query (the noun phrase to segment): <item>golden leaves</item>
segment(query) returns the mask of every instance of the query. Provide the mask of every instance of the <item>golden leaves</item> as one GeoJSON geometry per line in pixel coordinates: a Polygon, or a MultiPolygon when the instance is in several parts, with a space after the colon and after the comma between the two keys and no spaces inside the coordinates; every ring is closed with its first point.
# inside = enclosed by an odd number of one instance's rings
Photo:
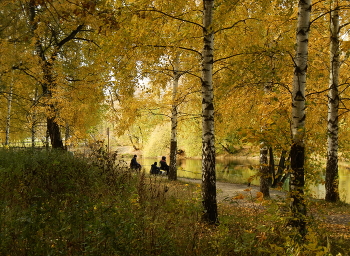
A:
{"type": "Polygon", "coordinates": [[[239,199],[244,199],[245,198],[242,194],[238,194],[238,195],[232,198],[232,199],[236,199],[234,200],[239,199]]]}
{"type": "Polygon", "coordinates": [[[263,193],[259,191],[256,192],[256,196],[254,199],[251,193],[252,189],[250,188],[248,188],[243,190],[245,192],[249,192],[247,193],[238,193],[236,196],[232,197],[232,200],[244,200],[242,199],[251,200],[256,200],[262,202],[264,199],[263,193]]]}

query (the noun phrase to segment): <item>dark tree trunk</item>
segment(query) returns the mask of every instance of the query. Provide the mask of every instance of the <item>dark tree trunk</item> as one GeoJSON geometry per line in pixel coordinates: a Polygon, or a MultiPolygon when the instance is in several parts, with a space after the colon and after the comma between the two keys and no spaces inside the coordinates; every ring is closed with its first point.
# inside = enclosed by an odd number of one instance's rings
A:
{"type": "Polygon", "coordinates": [[[304,171],[305,151],[305,147],[297,144],[293,144],[291,148],[291,167],[292,171],[291,180],[291,185],[290,198],[292,199],[290,204],[293,215],[291,219],[288,224],[294,227],[298,227],[301,235],[306,235],[306,207],[304,199],[304,188],[305,182],[304,180],[305,176],[304,171]]]}
{"type": "Polygon", "coordinates": [[[262,147],[260,150],[260,192],[262,192],[265,199],[270,197],[269,188],[270,185],[269,180],[270,175],[268,161],[268,148],[266,147],[262,147]]]}
{"type": "Polygon", "coordinates": [[[53,117],[49,118],[47,118],[47,129],[50,137],[52,148],[59,149],[64,149],[63,143],[61,137],[60,128],[56,121],[55,121],[53,117]]]}
{"type": "Polygon", "coordinates": [[[269,173],[270,171],[269,180],[269,185],[270,187],[272,183],[273,182],[271,181],[275,179],[275,169],[274,171],[275,166],[274,159],[273,150],[271,146],[269,149],[269,173]]]}
{"type": "Polygon", "coordinates": [[[287,151],[286,150],[282,150],[282,151],[278,167],[277,172],[274,178],[274,180],[272,186],[273,188],[277,187],[279,183],[281,183],[283,176],[283,172],[285,168],[285,159],[287,151]]]}
{"type": "MultiPolygon", "coordinates": [[[[204,212],[203,217],[202,215],[203,220],[209,223],[214,224],[218,222],[217,202],[216,195],[216,184],[215,161],[215,152],[210,152],[212,153],[206,152],[207,153],[202,152],[206,159],[202,159],[202,168],[207,171],[202,172],[202,192],[204,212]]],[[[213,149],[214,147],[212,144],[207,150],[213,149]]]]}
{"type": "Polygon", "coordinates": [[[329,202],[335,202],[339,201],[339,197],[338,184],[339,183],[338,176],[338,159],[336,158],[332,158],[328,157],[326,169],[326,177],[325,181],[326,195],[325,200],[329,202]]]}
{"type": "Polygon", "coordinates": [[[177,141],[171,141],[170,150],[170,161],[168,177],[169,180],[177,180],[177,167],[176,165],[177,161],[176,156],[177,158],[177,141]]]}

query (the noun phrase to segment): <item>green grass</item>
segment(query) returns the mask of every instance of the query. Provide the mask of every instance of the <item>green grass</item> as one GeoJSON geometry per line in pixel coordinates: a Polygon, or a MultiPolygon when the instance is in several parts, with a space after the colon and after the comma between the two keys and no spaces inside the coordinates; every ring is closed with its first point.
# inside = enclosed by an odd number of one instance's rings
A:
{"type": "Polygon", "coordinates": [[[220,226],[211,226],[201,221],[202,211],[199,185],[171,182],[161,177],[151,177],[142,173],[131,173],[115,155],[109,155],[100,149],[87,158],[74,157],[66,152],[58,151],[8,150],[0,150],[0,255],[189,255],[336,255],[340,251],[344,256],[349,249],[346,237],[341,241],[318,226],[315,219],[309,226],[309,234],[304,243],[296,243],[297,232],[285,226],[286,220],[284,213],[285,203],[268,202],[263,210],[260,206],[247,208],[238,207],[234,204],[225,203],[219,205],[220,226]]]}

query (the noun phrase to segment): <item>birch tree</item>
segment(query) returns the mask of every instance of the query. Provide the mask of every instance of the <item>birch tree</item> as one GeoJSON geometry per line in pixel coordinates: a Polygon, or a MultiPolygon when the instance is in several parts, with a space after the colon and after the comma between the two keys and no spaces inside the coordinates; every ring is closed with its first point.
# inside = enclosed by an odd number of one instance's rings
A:
{"type": "Polygon", "coordinates": [[[334,8],[330,13],[330,66],[329,83],[328,104],[327,147],[327,156],[326,175],[325,182],[326,194],[325,199],[326,201],[335,202],[339,200],[338,182],[338,133],[339,127],[338,123],[339,97],[339,93],[338,89],[339,85],[340,53],[339,44],[339,33],[340,29],[339,22],[339,10],[338,1],[336,0],[334,8]]]}
{"type": "Polygon", "coordinates": [[[306,208],[304,196],[305,172],[304,173],[305,150],[305,122],[306,118],[305,111],[306,106],[305,101],[306,78],[308,57],[308,45],[310,26],[311,0],[300,0],[298,6],[298,14],[296,36],[296,54],[294,58],[294,73],[293,80],[292,103],[292,135],[291,158],[291,187],[289,195],[291,199],[291,208],[293,216],[289,224],[298,228],[301,235],[304,236],[306,233],[306,208]]]}
{"type": "Polygon", "coordinates": [[[171,122],[171,130],[170,151],[170,160],[169,171],[168,176],[170,180],[176,180],[177,178],[177,137],[178,115],[178,109],[177,96],[179,80],[181,75],[179,72],[179,53],[177,53],[175,57],[174,65],[173,78],[173,84],[172,101],[171,122]]]}
{"type": "Polygon", "coordinates": [[[215,143],[214,120],[214,102],[213,79],[213,69],[214,47],[214,32],[212,27],[214,10],[214,0],[203,0],[203,36],[202,69],[202,191],[204,211],[204,219],[210,223],[214,223],[218,222],[217,202],[216,195],[216,183],[215,160],[215,143]]]}

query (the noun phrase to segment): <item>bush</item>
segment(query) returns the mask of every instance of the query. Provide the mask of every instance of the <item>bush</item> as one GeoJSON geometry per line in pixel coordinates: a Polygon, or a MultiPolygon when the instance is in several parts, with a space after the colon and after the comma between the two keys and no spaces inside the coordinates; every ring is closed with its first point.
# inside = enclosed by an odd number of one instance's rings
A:
{"type": "Polygon", "coordinates": [[[66,152],[61,151],[3,150],[0,153],[0,181],[2,185],[0,193],[1,218],[0,233],[0,255],[41,255],[72,254],[79,255],[85,251],[93,252],[99,249],[100,243],[106,239],[106,223],[116,220],[117,202],[116,196],[121,196],[129,192],[125,181],[131,176],[121,171],[117,173],[117,169],[102,168],[97,163],[103,161],[102,155],[89,162],[84,159],[76,158],[66,152]]]}
{"type": "MultiPolygon", "coordinates": [[[[166,255],[333,255],[339,252],[346,254],[348,250],[348,239],[345,235],[340,240],[328,235],[328,231],[320,225],[318,220],[309,219],[307,236],[302,243],[297,241],[298,233],[286,226],[286,215],[287,203],[271,201],[256,203],[255,198],[244,207],[226,202],[219,204],[220,226],[214,226],[201,222],[201,209],[200,185],[169,181],[160,176],[149,176],[144,173],[132,173],[115,154],[108,154],[102,147],[97,149],[87,158],[79,158],[62,151],[0,150],[0,255],[166,255]]],[[[314,211],[325,206],[313,204],[310,208],[314,211]]]]}
{"type": "Polygon", "coordinates": [[[176,199],[177,188],[172,191],[164,184],[163,180],[152,177],[148,178],[144,173],[133,173],[113,155],[107,154],[101,147],[88,158],[76,158],[66,152],[59,151],[5,150],[0,150],[0,181],[2,185],[0,189],[0,255],[160,255],[178,255],[188,241],[182,236],[187,235],[188,229],[182,228],[198,216],[192,213],[199,211],[194,200],[182,202],[176,199]],[[191,216],[187,219],[181,219],[184,214],[191,216]]]}

